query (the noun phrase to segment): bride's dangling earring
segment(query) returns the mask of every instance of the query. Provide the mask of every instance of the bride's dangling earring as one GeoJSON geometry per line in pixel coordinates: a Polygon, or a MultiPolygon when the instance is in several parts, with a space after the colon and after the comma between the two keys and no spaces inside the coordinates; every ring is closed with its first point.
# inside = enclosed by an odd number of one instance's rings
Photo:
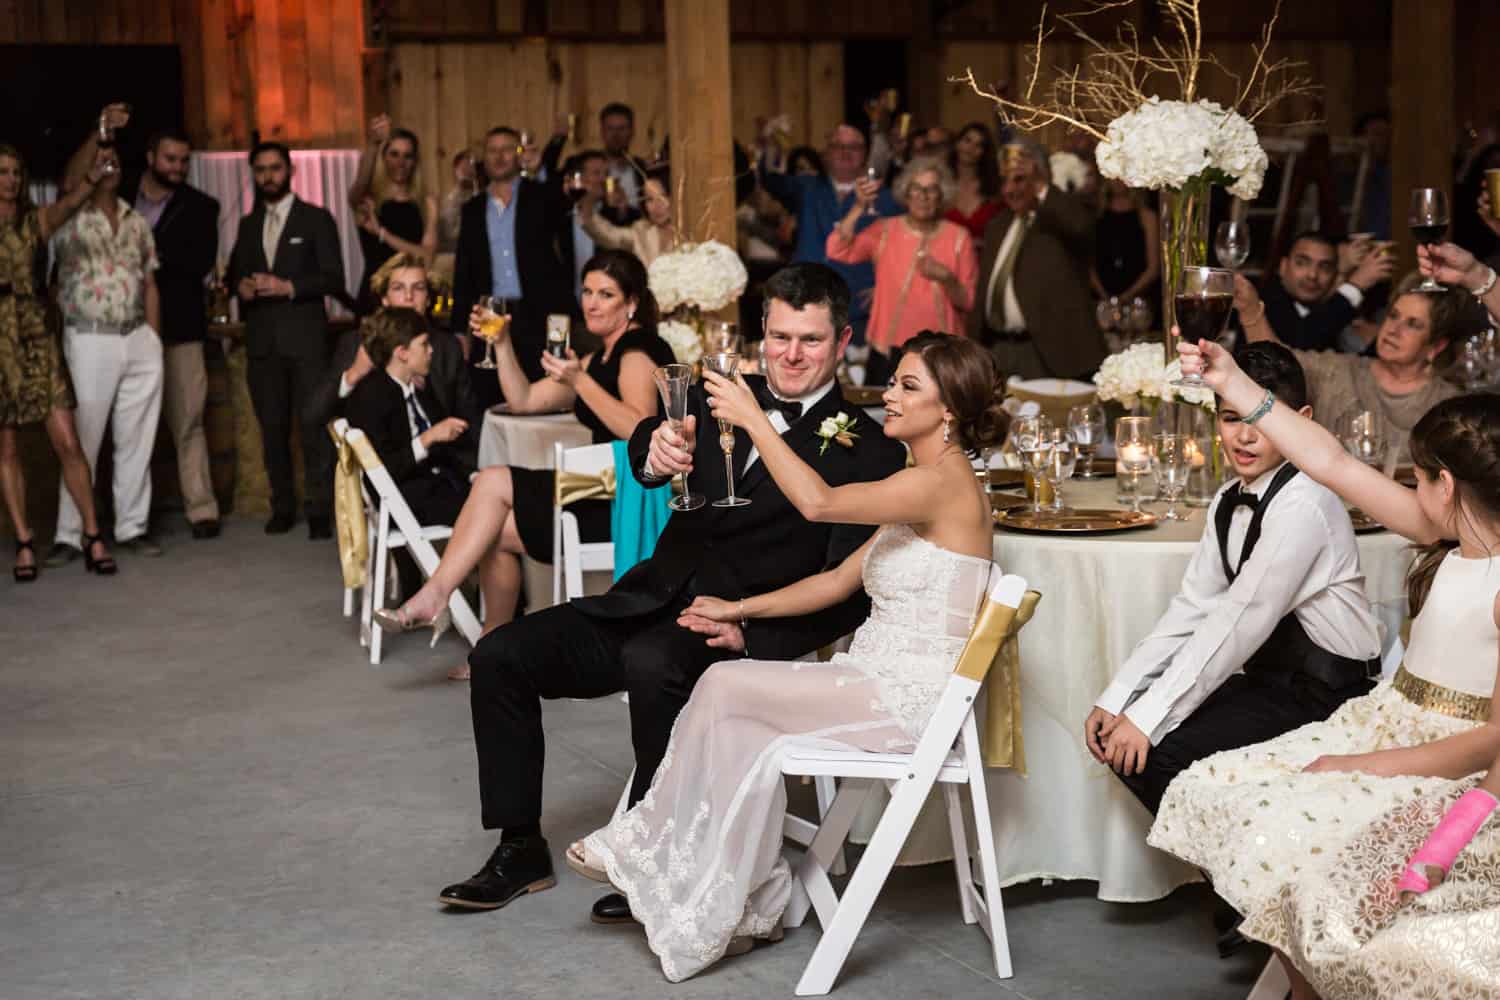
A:
{"type": "Polygon", "coordinates": [[[945,419],[943,423],[943,443],[946,444],[950,443],[951,424],[949,420],[945,419]]]}

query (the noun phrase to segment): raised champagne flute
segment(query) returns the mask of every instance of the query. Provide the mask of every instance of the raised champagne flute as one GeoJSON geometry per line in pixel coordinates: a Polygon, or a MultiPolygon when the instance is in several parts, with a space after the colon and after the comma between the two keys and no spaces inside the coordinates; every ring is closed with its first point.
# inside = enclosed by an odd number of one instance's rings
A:
{"type": "MultiPolygon", "coordinates": [[[[719,442],[725,458],[725,468],[728,496],[712,502],[712,506],[730,508],[750,505],[750,500],[736,495],[733,459],[734,441],[733,426],[727,421],[719,419],[719,442]]],[[[704,353],[701,360],[706,369],[730,381],[734,381],[738,378],[740,355],[734,352],[704,353]]]]}
{"type": "MultiPolygon", "coordinates": [[[[865,176],[865,180],[872,183],[878,183],[880,179],[879,171],[872,165],[866,167],[865,176]]],[[[870,216],[876,216],[878,213],[874,200],[865,210],[865,215],[870,216]]]]}
{"type": "MultiPolygon", "coordinates": [[[[1179,340],[1194,344],[1207,340],[1217,340],[1225,325],[1233,306],[1234,273],[1226,269],[1202,267],[1187,267],[1181,271],[1174,297],[1179,340]]],[[[1196,373],[1173,380],[1172,384],[1179,387],[1206,388],[1208,384],[1196,373]]],[[[1175,355],[1175,345],[1169,343],[1168,361],[1175,355]]]]}
{"type": "Polygon", "coordinates": [[[508,304],[505,299],[485,295],[479,297],[476,303],[481,312],[478,336],[485,342],[486,348],[484,357],[473,367],[493,371],[497,366],[494,353],[494,344],[505,332],[509,323],[508,304]]]}
{"type": "MultiPolygon", "coordinates": [[[[690,387],[692,383],[693,371],[691,366],[680,364],[669,364],[655,369],[655,381],[662,399],[667,420],[670,426],[680,434],[687,412],[690,387]]],[[[680,473],[677,477],[679,493],[668,501],[669,508],[678,511],[688,511],[700,508],[707,503],[705,495],[691,493],[688,486],[686,473],[680,473]]]]}
{"type": "MultiPolygon", "coordinates": [[[[1450,218],[1447,194],[1440,188],[1417,188],[1412,191],[1408,220],[1409,229],[1416,242],[1432,247],[1440,243],[1449,226],[1450,218]]],[[[1447,288],[1429,276],[1414,291],[1437,293],[1446,292],[1447,288]]]]}

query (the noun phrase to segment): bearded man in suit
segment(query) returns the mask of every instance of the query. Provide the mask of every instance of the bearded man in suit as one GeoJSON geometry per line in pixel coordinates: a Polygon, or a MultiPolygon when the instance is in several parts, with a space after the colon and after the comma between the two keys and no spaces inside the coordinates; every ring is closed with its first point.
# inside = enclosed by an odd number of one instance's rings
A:
{"type": "MultiPolygon", "coordinates": [[[[297,520],[291,442],[292,421],[304,414],[306,402],[325,366],[328,351],[324,297],[343,290],[344,272],[335,222],[326,209],[304,202],[291,192],[292,165],[288,148],[278,143],[262,141],[249,155],[257,197],[254,209],[241,220],[226,279],[238,298],[245,323],[249,389],[261,432],[273,511],[265,529],[268,534],[287,533],[297,520]]],[[[306,511],[310,538],[331,538],[332,452],[324,427],[304,422],[301,429],[306,511]]]]}
{"type": "Polygon", "coordinates": [[[1098,326],[1087,274],[1094,255],[1095,213],[1081,196],[1050,186],[1046,152],[1032,144],[1013,143],[1002,148],[1002,197],[1006,206],[986,227],[975,306],[969,313],[969,335],[989,347],[1001,371],[1007,376],[1085,378],[1097,369],[1108,351],[1098,326]]]}
{"type": "MultiPolygon", "coordinates": [[[[736,429],[736,493],[751,500],[747,507],[707,507],[672,514],[652,556],[631,569],[606,593],[569,602],[514,621],[484,636],[472,654],[471,705],[478,757],[483,826],[502,831],[500,843],[478,874],[442,890],[439,901],[450,906],[490,910],[555,883],[550,853],[540,829],[544,746],[540,699],[628,693],[636,768],[630,802],[643,798],[666,750],[672,726],[699,677],[716,661],[744,656],[793,660],[845,635],[869,614],[864,592],[815,615],[735,626],[683,614],[698,594],[722,595],[731,600],[787,585],[839,562],[870,537],[873,527],[813,523],[802,518],[752,451],[748,436],[736,429]]],[[[834,375],[851,335],[849,286],[825,264],[801,263],[780,271],[765,284],[765,378],[745,376],[790,445],[832,485],[885,478],[903,467],[906,452],[858,408],[844,400],[834,375]],[[822,421],[841,413],[855,415],[851,447],[824,448],[817,432],[822,421]]],[[[727,496],[728,484],[717,434],[694,432],[712,418],[702,391],[695,387],[680,431],[656,415],[639,424],[627,445],[633,473],[642,484],[656,487],[678,472],[691,471],[693,488],[714,497],[727,496]]],[[[623,922],[631,918],[623,898],[613,893],[594,905],[596,922],[623,922]]]]}

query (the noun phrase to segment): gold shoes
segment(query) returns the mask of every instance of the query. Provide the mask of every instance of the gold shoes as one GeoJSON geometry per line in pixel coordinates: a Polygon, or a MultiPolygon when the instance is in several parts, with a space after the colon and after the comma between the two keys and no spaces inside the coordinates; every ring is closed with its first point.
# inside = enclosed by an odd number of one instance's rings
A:
{"type": "Polygon", "coordinates": [[[439,638],[453,625],[450,611],[446,607],[431,619],[418,620],[408,617],[403,609],[378,609],[373,612],[374,621],[385,631],[395,633],[418,630],[431,627],[433,635],[429,646],[434,648],[439,638]]]}

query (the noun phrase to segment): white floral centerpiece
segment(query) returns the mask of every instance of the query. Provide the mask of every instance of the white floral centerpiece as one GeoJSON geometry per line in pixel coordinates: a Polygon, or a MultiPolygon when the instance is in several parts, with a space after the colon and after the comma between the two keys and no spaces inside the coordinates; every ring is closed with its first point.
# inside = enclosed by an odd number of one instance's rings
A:
{"type": "Polygon", "coordinates": [[[703,347],[701,335],[695,327],[673,319],[668,319],[660,322],[657,329],[658,336],[669,345],[677,362],[686,365],[694,365],[700,360],[703,353],[703,347]]]}
{"type": "Polygon", "coordinates": [[[1049,158],[1049,169],[1051,184],[1055,187],[1068,191],[1079,191],[1086,187],[1090,179],[1091,169],[1085,160],[1076,154],[1064,151],[1052,153],[1049,158]]]}
{"type": "Polygon", "coordinates": [[[748,279],[748,274],[738,254],[728,246],[712,239],[697,243],[686,243],[656,258],[648,267],[648,283],[664,316],[657,333],[668,342],[680,364],[695,364],[702,355],[702,313],[719,310],[737,301],[743,293],[748,279]]]}
{"type": "Polygon", "coordinates": [[[1144,405],[1154,410],[1159,402],[1183,402],[1202,408],[1211,413],[1215,411],[1215,397],[1211,389],[1173,385],[1181,376],[1180,359],[1165,364],[1163,348],[1159,342],[1135,344],[1105,358],[1093,379],[1099,400],[1118,402],[1128,410],[1144,405]]]}
{"type": "Polygon", "coordinates": [[[1153,97],[1140,107],[1110,122],[1105,139],[1096,146],[1096,161],[1102,177],[1121,180],[1133,188],[1183,190],[1215,183],[1226,185],[1232,195],[1248,201],[1258,196],[1269,160],[1252,125],[1242,116],[1211,101],[1184,102],[1153,97]]]}

